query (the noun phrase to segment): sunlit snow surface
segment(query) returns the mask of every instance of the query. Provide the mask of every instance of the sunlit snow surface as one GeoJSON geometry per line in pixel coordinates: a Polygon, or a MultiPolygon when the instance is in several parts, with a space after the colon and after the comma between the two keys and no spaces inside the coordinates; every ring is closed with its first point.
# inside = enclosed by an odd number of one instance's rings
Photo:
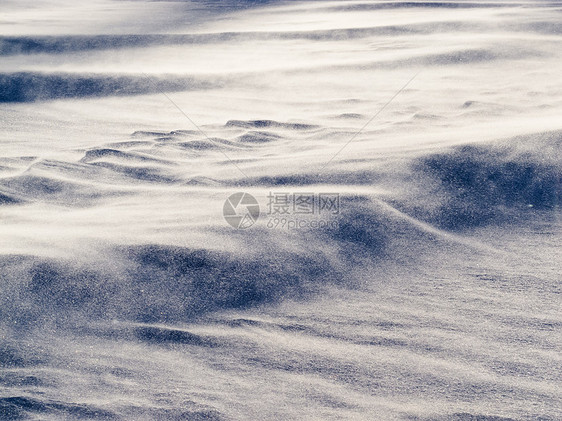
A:
{"type": "Polygon", "coordinates": [[[0,419],[263,420],[562,420],[561,383],[560,207],[562,160],[562,4],[554,2],[206,1],[7,1],[0,6],[0,270],[0,419]],[[287,230],[267,204],[281,194],[339,195],[338,211],[322,215],[323,224],[312,226],[317,214],[284,216],[306,226],[287,230]],[[262,211],[254,226],[235,230],[223,218],[224,201],[237,191],[253,195],[262,211]]]}

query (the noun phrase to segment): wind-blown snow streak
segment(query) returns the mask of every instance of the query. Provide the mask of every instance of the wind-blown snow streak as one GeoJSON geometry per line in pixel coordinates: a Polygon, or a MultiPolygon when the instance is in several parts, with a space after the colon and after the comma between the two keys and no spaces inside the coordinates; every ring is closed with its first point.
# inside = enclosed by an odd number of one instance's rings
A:
{"type": "MultiPolygon", "coordinates": [[[[559,259],[562,159],[560,22],[562,7],[549,2],[247,2],[241,9],[219,2],[116,2],[100,0],[85,6],[62,1],[50,19],[40,7],[35,15],[9,1],[0,40],[0,117],[3,127],[0,149],[0,368],[0,408],[4,418],[81,419],[270,419],[554,420],[562,416],[558,401],[560,358],[559,259]],[[303,229],[271,228],[267,205],[269,193],[339,193],[340,207],[319,227],[303,229]],[[222,218],[223,203],[234,192],[250,192],[261,205],[260,219],[249,229],[235,230],[222,218]],[[114,21],[113,6],[123,18],[123,26],[102,24],[114,21]],[[386,107],[388,100],[415,75],[411,83],[386,107]],[[71,17],[92,16],[79,25],[71,17]]],[[[298,215],[299,221],[314,222],[314,216],[298,215]]]]}

